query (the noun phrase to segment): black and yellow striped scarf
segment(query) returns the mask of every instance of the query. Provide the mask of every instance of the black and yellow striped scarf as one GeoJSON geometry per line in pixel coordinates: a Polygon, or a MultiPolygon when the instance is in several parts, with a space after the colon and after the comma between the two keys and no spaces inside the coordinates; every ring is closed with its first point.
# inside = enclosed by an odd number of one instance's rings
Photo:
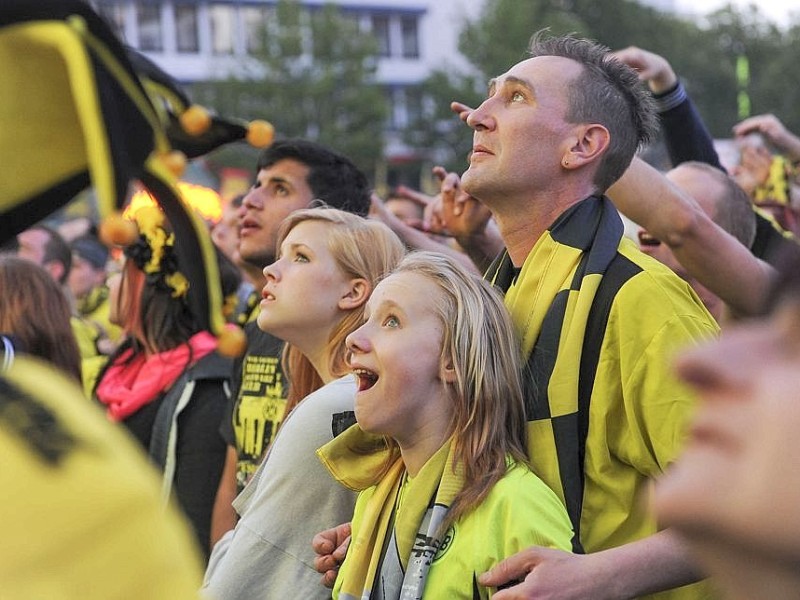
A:
{"type": "Polygon", "coordinates": [[[606,277],[616,258],[623,231],[623,224],[616,210],[607,198],[590,196],[564,212],[537,242],[518,273],[506,251],[489,267],[486,278],[505,292],[505,303],[511,314],[526,358],[526,411],[528,422],[528,451],[534,470],[564,501],[575,531],[574,550],[580,551],[580,519],[583,498],[585,442],[588,429],[588,410],[599,353],[612,300],[620,286],[631,275],[616,269],[612,277],[606,277]]]}

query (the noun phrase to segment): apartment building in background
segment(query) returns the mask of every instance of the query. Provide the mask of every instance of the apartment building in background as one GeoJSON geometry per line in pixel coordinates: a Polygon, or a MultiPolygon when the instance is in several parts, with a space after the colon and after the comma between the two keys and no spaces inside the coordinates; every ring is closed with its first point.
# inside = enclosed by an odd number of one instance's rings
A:
{"type": "MultiPolygon", "coordinates": [[[[192,83],[223,79],[247,66],[249,54],[260,42],[260,34],[273,17],[277,0],[89,0],[113,25],[125,42],[143,53],[190,90],[192,83]]],[[[345,14],[357,21],[362,31],[371,31],[380,43],[377,77],[389,100],[390,114],[386,123],[386,159],[390,170],[415,161],[414,152],[402,143],[400,132],[423,106],[419,85],[433,69],[453,69],[468,73],[471,67],[458,50],[458,37],[466,19],[476,19],[487,0],[299,0],[306,10],[318,9],[328,2],[340,7],[345,14]]],[[[675,12],[677,0],[639,0],[645,4],[662,11],[675,12]]],[[[520,10],[526,10],[527,1],[519,0],[520,10]]]]}
{"type": "MultiPolygon", "coordinates": [[[[96,9],[111,22],[125,42],[143,53],[180,82],[190,87],[195,82],[224,79],[247,62],[249,53],[259,42],[259,35],[274,13],[276,0],[90,0],[96,9]]],[[[422,105],[418,85],[436,68],[468,70],[469,66],[458,50],[458,36],[465,20],[475,18],[480,12],[484,0],[338,0],[334,2],[349,17],[357,21],[362,31],[371,31],[379,42],[379,56],[377,76],[390,101],[390,115],[387,120],[386,157],[389,164],[400,164],[414,159],[413,153],[402,143],[399,133],[422,105]]],[[[324,0],[301,0],[301,5],[308,10],[318,9],[325,4],[324,0]]]]}

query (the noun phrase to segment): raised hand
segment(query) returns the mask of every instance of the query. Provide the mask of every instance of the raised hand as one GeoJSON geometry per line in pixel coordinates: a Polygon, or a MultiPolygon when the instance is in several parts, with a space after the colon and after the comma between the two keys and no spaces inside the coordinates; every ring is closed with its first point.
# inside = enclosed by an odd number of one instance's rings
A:
{"type": "Polygon", "coordinates": [[[754,133],[760,133],[780,152],[793,162],[800,160],[800,138],[786,128],[782,122],[773,114],[764,114],[747,118],[734,126],[733,131],[736,137],[740,139],[754,133]]]}
{"type": "Polygon", "coordinates": [[[433,168],[433,172],[440,182],[440,192],[427,207],[425,212],[424,225],[428,230],[452,235],[460,242],[468,242],[469,238],[483,232],[491,216],[491,211],[461,188],[460,177],[457,173],[446,171],[441,165],[433,168]]]}
{"type": "Polygon", "coordinates": [[[668,61],[662,56],[634,46],[611,52],[613,56],[637,71],[641,80],[646,82],[651,91],[655,94],[663,93],[674,87],[677,81],[677,76],[668,61]]]}
{"type": "Polygon", "coordinates": [[[731,174],[736,181],[748,194],[752,194],[761,185],[766,182],[769,176],[772,160],[772,156],[767,148],[760,146],[746,146],[741,149],[741,156],[739,164],[733,167],[731,174]]]}
{"type": "Polygon", "coordinates": [[[466,123],[467,119],[471,113],[474,109],[465,104],[461,103],[462,102],[452,101],[450,105],[451,110],[458,115],[460,119],[466,123]]]}

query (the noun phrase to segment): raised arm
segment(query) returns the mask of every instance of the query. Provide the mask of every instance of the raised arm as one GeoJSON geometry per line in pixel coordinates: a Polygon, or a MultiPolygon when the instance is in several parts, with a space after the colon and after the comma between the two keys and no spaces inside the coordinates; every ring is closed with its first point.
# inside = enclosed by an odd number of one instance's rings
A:
{"type": "Polygon", "coordinates": [[[671,162],[673,166],[692,160],[707,163],[724,171],[713,143],[713,139],[704,124],[694,104],[670,64],[663,56],[632,46],[612,53],[617,59],[629,65],[639,73],[640,79],[646,82],[656,102],[664,136],[671,162]]]}
{"type": "Polygon", "coordinates": [[[460,178],[457,173],[447,172],[443,167],[434,167],[434,173],[441,181],[441,191],[425,211],[425,227],[433,231],[444,231],[454,236],[456,240],[465,251],[481,273],[487,269],[491,262],[503,249],[503,243],[489,209],[461,189],[460,178]]]}
{"type": "Polygon", "coordinates": [[[390,227],[409,248],[417,250],[426,250],[446,254],[460,263],[465,267],[476,274],[480,273],[468,255],[451,247],[445,243],[433,239],[426,233],[407,224],[390,212],[384,204],[382,199],[373,193],[371,197],[371,203],[370,216],[383,222],[390,227]]]}
{"type": "Polygon", "coordinates": [[[733,131],[737,138],[741,138],[753,133],[760,133],[782,154],[789,160],[794,163],[800,162],[800,137],[789,131],[775,115],[769,114],[764,114],[747,118],[734,126],[733,131]]]}
{"type": "Polygon", "coordinates": [[[747,248],[713,222],[692,198],[682,192],[655,169],[636,157],[627,172],[607,193],[621,212],[648,231],[652,235],[668,245],[680,262],[689,273],[737,312],[743,314],[753,314],[759,312],[768,292],[774,269],[751,254],[747,248]]]}

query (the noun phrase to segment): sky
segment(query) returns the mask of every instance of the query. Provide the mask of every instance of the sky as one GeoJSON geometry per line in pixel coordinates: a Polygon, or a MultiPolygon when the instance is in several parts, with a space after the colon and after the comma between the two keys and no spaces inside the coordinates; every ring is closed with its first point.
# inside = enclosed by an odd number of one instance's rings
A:
{"type": "MultiPolygon", "coordinates": [[[[785,24],[788,20],[788,15],[793,12],[800,12],[800,0],[730,0],[734,5],[745,7],[750,4],[754,4],[766,15],[774,22],[779,25],[785,24]]],[[[681,10],[698,12],[700,14],[706,14],[711,12],[728,4],[729,0],[675,0],[677,7],[681,10]]]]}

